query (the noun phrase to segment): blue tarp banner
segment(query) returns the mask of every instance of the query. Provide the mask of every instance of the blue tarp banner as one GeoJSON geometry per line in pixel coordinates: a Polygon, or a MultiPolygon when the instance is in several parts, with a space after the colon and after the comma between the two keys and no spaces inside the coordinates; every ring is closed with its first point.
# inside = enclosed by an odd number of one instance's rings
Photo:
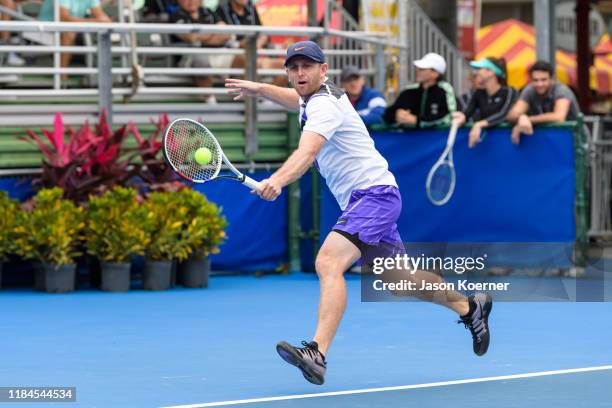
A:
{"type": "MultiPolygon", "coordinates": [[[[454,149],[457,183],[453,197],[445,206],[437,207],[428,202],[425,192],[425,181],[428,172],[444,149],[448,132],[440,130],[397,132],[374,132],[372,135],[379,150],[387,160],[399,184],[403,199],[403,211],[398,224],[404,242],[573,242],[575,237],[574,201],[575,191],[575,175],[573,137],[571,129],[545,128],[537,130],[535,136],[523,138],[519,146],[510,144],[509,129],[489,130],[486,139],[474,149],[467,149],[467,130],[460,130],[454,149]]],[[[221,253],[213,256],[213,269],[218,270],[249,271],[274,269],[287,261],[287,209],[286,190],[280,198],[273,202],[264,201],[249,193],[245,187],[233,181],[217,181],[195,187],[212,201],[221,206],[228,221],[227,240],[221,247],[221,253]]],[[[321,241],[325,238],[341,212],[323,181],[322,183],[321,218],[321,241]]],[[[311,178],[308,172],[301,182],[301,229],[307,233],[311,228],[311,178]]],[[[0,178],[0,188],[8,191],[11,196],[23,200],[33,193],[28,179],[0,178]]],[[[307,270],[312,267],[310,242],[302,241],[302,263],[307,270]]],[[[250,176],[258,180],[268,177],[270,173],[261,171],[250,176]]]]}
{"type": "MultiPolygon", "coordinates": [[[[286,194],[281,195],[278,199],[272,202],[265,201],[254,195],[250,194],[248,188],[236,182],[227,180],[221,180],[196,186],[195,189],[205,194],[208,199],[222,207],[222,212],[228,222],[226,243],[220,247],[221,252],[211,257],[213,270],[245,271],[272,270],[276,268],[286,261],[287,255],[287,207],[286,194]]],[[[259,181],[270,176],[269,172],[257,172],[249,175],[259,181]]]]}
{"type": "MultiPolygon", "coordinates": [[[[446,205],[438,207],[430,203],[425,193],[425,183],[428,172],[442,153],[446,144],[448,131],[428,130],[397,132],[373,132],[372,136],[378,149],[387,160],[402,193],[403,209],[398,225],[404,242],[574,242],[576,233],[574,209],[575,181],[573,130],[564,128],[540,128],[532,137],[523,137],[519,146],[510,143],[510,129],[489,129],[485,138],[477,147],[468,150],[466,129],[459,130],[453,152],[457,178],[454,195],[446,205]]],[[[324,186],[322,194],[321,225],[322,239],[332,227],[340,213],[339,207],[328,189],[324,186]]]]}

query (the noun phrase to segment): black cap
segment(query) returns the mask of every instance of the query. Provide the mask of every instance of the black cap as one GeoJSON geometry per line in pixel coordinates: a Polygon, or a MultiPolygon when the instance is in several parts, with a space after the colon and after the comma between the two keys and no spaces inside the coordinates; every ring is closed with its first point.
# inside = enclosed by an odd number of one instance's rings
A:
{"type": "Polygon", "coordinates": [[[315,43],[311,41],[302,41],[296,43],[292,45],[288,48],[284,65],[287,66],[288,62],[293,58],[299,56],[305,57],[310,59],[318,63],[325,63],[325,57],[323,52],[321,48],[315,43]]]}
{"type": "Polygon", "coordinates": [[[341,82],[345,82],[350,80],[351,78],[356,77],[360,77],[361,75],[359,68],[355,66],[346,66],[341,72],[340,78],[341,82]]]}

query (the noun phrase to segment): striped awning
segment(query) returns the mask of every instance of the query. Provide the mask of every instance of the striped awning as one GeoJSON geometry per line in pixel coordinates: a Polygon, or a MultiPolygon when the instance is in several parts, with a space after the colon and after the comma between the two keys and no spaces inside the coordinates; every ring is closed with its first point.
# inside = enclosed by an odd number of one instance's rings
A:
{"type": "MultiPolygon", "coordinates": [[[[509,19],[480,29],[478,35],[478,49],[477,58],[492,57],[503,58],[507,61],[508,73],[508,81],[511,86],[519,89],[525,86],[529,80],[528,69],[536,60],[536,39],[534,27],[513,19],[509,19]]],[[[612,94],[612,54],[601,54],[596,56],[594,65],[591,69],[590,88],[601,94],[612,94]]],[[[576,88],[577,83],[576,66],[576,57],[573,53],[557,50],[556,55],[556,75],[560,81],[576,88]]]]}
{"type": "Polygon", "coordinates": [[[609,34],[606,33],[601,39],[599,43],[593,51],[597,54],[603,55],[608,54],[612,54],[612,41],[609,34]]]}

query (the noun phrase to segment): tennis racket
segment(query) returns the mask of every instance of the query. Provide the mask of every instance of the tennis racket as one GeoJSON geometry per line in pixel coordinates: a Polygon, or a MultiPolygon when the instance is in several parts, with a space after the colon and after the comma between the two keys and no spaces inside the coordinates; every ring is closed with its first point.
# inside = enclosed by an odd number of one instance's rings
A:
{"type": "Polygon", "coordinates": [[[229,179],[236,180],[253,190],[261,191],[260,183],[245,175],[236,169],[226,157],[214,135],[203,125],[193,120],[185,118],[181,118],[173,121],[168,127],[163,138],[163,150],[165,159],[176,173],[185,180],[197,183],[204,183],[216,179],[229,179]],[[210,163],[200,164],[195,159],[196,150],[203,148],[209,149],[211,155],[210,163]],[[228,169],[222,173],[221,168],[224,162],[228,169]]]}
{"type": "Polygon", "coordinates": [[[453,148],[456,138],[458,127],[453,121],[448,137],[446,147],[441,156],[431,169],[427,177],[426,184],[426,192],[429,199],[434,205],[441,206],[447,203],[452,196],[455,186],[456,177],[453,159],[453,148]]]}

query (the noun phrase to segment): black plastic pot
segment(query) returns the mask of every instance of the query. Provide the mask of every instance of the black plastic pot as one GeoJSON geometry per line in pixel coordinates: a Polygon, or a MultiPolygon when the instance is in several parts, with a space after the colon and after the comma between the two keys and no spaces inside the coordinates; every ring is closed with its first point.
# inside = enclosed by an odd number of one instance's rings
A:
{"type": "Polygon", "coordinates": [[[107,263],[103,262],[101,265],[101,284],[100,288],[104,291],[117,292],[125,292],[130,290],[130,275],[131,263],[113,263],[111,262],[107,263]]]}
{"type": "Polygon", "coordinates": [[[74,291],[75,287],[76,271],[76,263],[58,266],[50,264],[44,263],[37,268],[35,280],[35,286],[37,290],[42,290],[51,293],[62,293],[74,291]]]}
{"type": "Polygon", "coordinates": [[[208,287],[208,279],[210,271],[210,259],[207,257],[201,257],[191,256],[186,260],[180,263],[179,264],[179,273],[182,277],[182,286],[189,288],[204,288],[208,287]]]}
{"type": "Polygon", "coordinates": [[[171,287],[172,265],[172,261],[156,261],[146,260],[144,267],[144,289],[149,290],[166,290],[171,287]]]}

